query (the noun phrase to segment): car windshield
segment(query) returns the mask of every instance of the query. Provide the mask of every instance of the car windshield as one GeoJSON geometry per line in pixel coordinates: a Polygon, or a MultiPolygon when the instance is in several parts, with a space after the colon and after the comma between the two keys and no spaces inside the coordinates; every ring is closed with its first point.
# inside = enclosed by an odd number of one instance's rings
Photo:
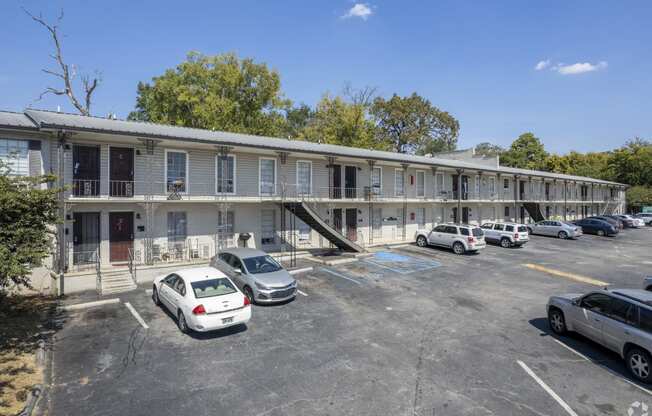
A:
{"type": "Polygon", "coordinates": [[[518,226],[518,232],[527,232],[527,227],[525,226],[518,226]]]}
{"type": "Polygon", "coordinates": [[[249,273],[251,274],[270,273],[278,271],[282,269],[282,266],[278,263],[271,256],[267,255],[262,256],[247,258],[243,259],[245,265],[249,273]]]}
{"type": "Polygon", "coordinates": [[[236,290],[232,283],[226,278],[218,278],[201,281],[193,282],[191,284],[196,299],[212,297],[231,294],[236,292],[236,290]]]}
{"type": "Polygon", "coordinates": [[[480,228],[473,228],[472,231],[473,236],[478,237],[484,236],[484,233],[482,229],[480,228]]]}

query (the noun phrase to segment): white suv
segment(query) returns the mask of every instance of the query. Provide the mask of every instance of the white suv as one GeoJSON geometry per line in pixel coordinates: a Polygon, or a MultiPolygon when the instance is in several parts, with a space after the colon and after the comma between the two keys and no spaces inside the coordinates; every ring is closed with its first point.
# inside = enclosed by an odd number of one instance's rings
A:
{"type": "Polygon", "coordinates": [[[484,223],[481,227],[485,234],[485,239],[489,242],[499,243],[503,248],[518,247],[522,246],[529,241],[529,235],[527,227],[526,225],[514,223],[484,223]]]}
{"type": "Polygon", "coordinates": [[[577,332],[618,353],[625,361],[627,367],[634,377],[645,383],[652,383],[652,292],[636,289],[606,289],[592,292],[585,295],[571,294],[554,296],[549,299],[547,307],[549,324],[554,333],[562,335],[567,331],[577,332]]]}
{"type": "Polygon", "coordinates": [[[455,253],[460,255],[469,252],[475,252],[485,248],[486,246],[484,234],[481,228],[468,225],[446,224],[441,224],[432,229],[432,231],[423,230],[417,231],[415,237],[417,245],[421,247],[425,247],[429,245],[441,246],[451,248],[455,253]]]}

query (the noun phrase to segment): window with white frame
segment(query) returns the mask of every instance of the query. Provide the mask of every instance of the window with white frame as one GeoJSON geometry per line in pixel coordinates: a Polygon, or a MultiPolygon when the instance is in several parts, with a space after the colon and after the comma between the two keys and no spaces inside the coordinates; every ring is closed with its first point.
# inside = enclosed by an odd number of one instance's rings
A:
{"type": "Polygon", "coordinates": [[[425,172],[423,171],[417,171],[416,174],[416,196],[419,197],[425,197],[425,172]]]}
{"type": "Polygon", "coordinates": [[[492,195],[496,193],[496,178],[494,177],[490,177],[489,180],[489,191],[492,195]]]}
{"type": "Polygon", "coordinates": [[[235,185],[236,187],[236,159],[234,155],[228,155],[224,156],[218,155],[216,158],[216,192],[219,194],[235,194],[236,190],[235,185]]]}
{"type": "Polygon", "coordinates": [[[234,237],[234,211],[229,210],[225,212],[218,210],[218,220],[217,229],[218,233],[227,239],[232,240],[234,237]]]}
{"type": "Polygon", "coordinates": [[[443,173],[437,173],[436,176],[436,193],[437,195],[441,195],[445,192],[444,187],[444,177],[443,173]]]}
{"type": "Polygon", "coordinates": [[[372,213],[373,213],[372,224],[372,228],[373,238],[382,238],[382,208],[378,208],[374,207],[372,213]]]}
{"type": "Polygon", "coordinates": [[[510,186],[509,183],[509,179],[504,179],[503,182],[503,187],[505,191],[509,190],[510,186]]]}
{"type": "Polygon", "coordinates": [[[299,241],[305,242],[310,240],[311,231],[311,227],[300,219],[297,219],[297,225],[299,241]]]}
{"type": "Polygon", "coordinates": [[[403,169],[395,169],[395,196],[404,196],[405,194],[405,186],[404,188],[405,182],[404,173],[403,169]]]}
{"type": "Polygon", "coordinates": [[[187,236],[187,213],[182,211],[180,212],[167,212],[167,227],[168,247],[173,248],[182,249],[185,243],[187,236]]]}
{"type": "Polygon", "coordinates": [[[260,195],[274,195],[276,192],[276,159],[265,158],[261,158],[259,164],[260,162],[259,182],[260,180],[260,195]]]}
{"type": "Polygon", "coordinates": [[[374,195],[381,195],[382,193],[382,168],[380,167],[373,167],[371,175],[371,179],[372,191],[374,195]]]}
{"type": "Polygon", "coordinates": [[[188,184],[188,171],[187,154],[186,152],[166,150],[166,187],[168,192],[187,192],[188,184]]]}
{"type": "Polygon", "coordinates": [[[261,210],[261,245],[271,245],[275,243],[276,231],[275,210],[261,210]]]}
{"type": "Polygon", "coordinates": [[[480,182],[481,180],[479,175],[476,175],[475,178],[475,194],[476,198],[479,198],[480,192],[480,182]]]}
{"type": "Polygon", "coordinates": [[[297,191],[299,195],[310,195],[312,192],[312,163],[309,161],[297,161],[297,191]]]}
{"type": "Polygon", "coordinates": [[[24,140],[0,139],[0,160],[4,166],[4,168],[9,170],[9,175],[24,176],[29,176],[29,141],[24,140]]]}
{"type": "Polygon", "coordinates": [[[424,208],[417,208],[416,211],[416,220],[418,229],[421,230],[425,229],[426,219],[426,209],[424,208]]]}

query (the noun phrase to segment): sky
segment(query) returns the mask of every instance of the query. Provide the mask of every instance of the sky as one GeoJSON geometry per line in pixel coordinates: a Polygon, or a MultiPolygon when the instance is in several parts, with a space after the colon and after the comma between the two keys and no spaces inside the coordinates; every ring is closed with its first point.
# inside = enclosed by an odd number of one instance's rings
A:
{"type": "Polygon", "coordinates": [[[30,20],[21,7],[54,22],[62,9],[63,56],[86,73],[102,72],[102,83],[95,94],[94,115],[113,113],[124,119],[134,107],[138,81],[147,81],[182,62],[190,50],[210,54],[231,52],[263,62],[280,73],[283,93],[294,102],[314,105],[326,91],[337,95],[347,82],[356,87],[374,86],[382,96],[420,94],[458,119],[461,127],[458,147],[465,148],[487,141],[507,147],[520,133],[532,131],[552,153],[599,151],[615,148],[634,137],[652,138],[652,2],[648,0],[607,1],[487,1],[483,0],[381,1],[358,2],[346,0],[301,1],[139,0],[115,0],[108,2],[81,0],[4,0],[0,1],[0,110],[20,111],[28,107],[74,111],[63,97],[37,98],[46,87],[56,85],[56,80],[40,70],[54,67],[49,54],[54,49],[46,30],[30,20]]]}

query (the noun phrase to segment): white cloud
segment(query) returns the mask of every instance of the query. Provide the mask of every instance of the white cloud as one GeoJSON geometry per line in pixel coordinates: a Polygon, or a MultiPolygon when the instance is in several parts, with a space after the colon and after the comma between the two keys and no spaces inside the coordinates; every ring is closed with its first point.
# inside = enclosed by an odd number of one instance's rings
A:
{"type": "Polygon", "coordinates": [[[374,13],[368,3],[357,3],[347,11],[347,13],[340,17],[344,19],[357,17],[366,20],[374,13]]]}
{"type": "Polygon", "coordinates": [[[545,69],[550,66],[551,62],[550,60],[542,60],[537,63],[534,69],[538,71],[545,69]]]}
{"type": "Polygon", "coordinates": [[[576,75],[601,70],[607,68],[608,64],[606,61],[602,61],[595,64],[587,63],[589,62],[582,63],[578,63],[567,65],[560,63],[554,66],[552,69],[557,72],[563,75],[576,75]]]}

